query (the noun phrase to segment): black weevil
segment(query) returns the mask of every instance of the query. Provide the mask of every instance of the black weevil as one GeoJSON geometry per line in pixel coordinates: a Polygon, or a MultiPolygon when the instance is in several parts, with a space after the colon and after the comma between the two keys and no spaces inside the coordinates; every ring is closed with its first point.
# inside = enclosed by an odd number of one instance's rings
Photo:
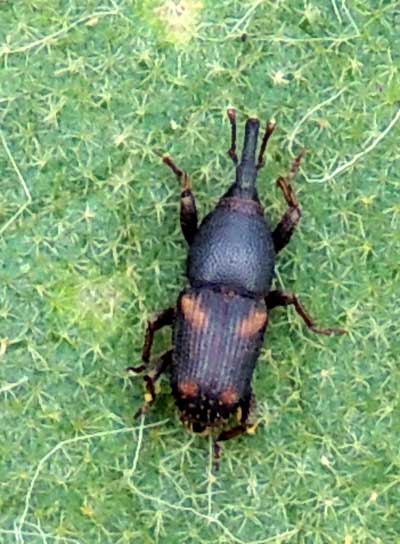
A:
{"type": "Polygon", "coordinates": [[[259,121],[253,117],[246,121],[243,151],[240,163],[236,153],[236,110],[228,109],[228,115],[231,126],[231,146],[228,153],[236,166],[236,179],[212,212],[205,217],[199,227],[195,201],[188,174],[176,166],[170,157],[164,157],[163,161],[174,173],[182,183],[180,218],[183,234],[189,246],[187,265],[188,286],[180,293],[176,307],[167,308],[148,323],[142,357],[143,365],[128,369],[135,372],[143,371],[149,364],[154,332],[167,325],[173,325],[173,348],[164,354],[145,377],[147,390],[145,406],[138,413],[143,413],[155,400],[155,383],[167,368],[171,368],[171,385],[182,419],[191,430],[197,433],[216,429],[216,456],[219,451],[219,442],[235,437],[249,430],[249,414],[253,399],[251,384],[254,369],[262,346],[270,310],[275,307],[292,305],[312,332],[328,335],[345,332],[341,329],[319,329],[295,295],[270,288],[274,277],[275,256],[286,246],[301,218],[301,208],[294,192],[292,183],[299,169],[304,150],[295,158],[288,176],[278,178],[277,182],[289,207],[275,229],[271,230],[258,196],[256,184],[258,172],[264,165],[264,155],[268,141],[275,128],[275,123],[267,123],[257,160],[256,155],[259,121]],[[225,428],[234,413],[238,416],[239,424],[225,428]]]}

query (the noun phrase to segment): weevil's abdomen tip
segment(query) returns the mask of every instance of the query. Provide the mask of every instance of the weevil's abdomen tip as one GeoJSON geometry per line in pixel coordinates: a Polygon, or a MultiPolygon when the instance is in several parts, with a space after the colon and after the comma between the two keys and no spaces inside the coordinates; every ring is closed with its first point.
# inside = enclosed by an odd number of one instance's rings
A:
{"type": "Polygon", "coordinates": [[[179,383],[177,388],[178,392],[176,399],[178,407],[181,413],[181,418],[188,428],[197,433],[202,433],[206,429],[218,426],[224,421],[228,420],[237,410],[240,400],[238,391],[234,387],[229,387],[217,395],[203,394],[199,385],[191,381],[179,383]]]}

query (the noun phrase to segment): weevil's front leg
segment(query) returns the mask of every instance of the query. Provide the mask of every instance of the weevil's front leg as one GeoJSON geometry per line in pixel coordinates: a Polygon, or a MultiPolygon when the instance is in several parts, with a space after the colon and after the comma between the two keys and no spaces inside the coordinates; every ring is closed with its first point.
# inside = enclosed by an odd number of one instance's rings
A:
{"type": "Polygon", "coordinates": [[[158,380],[162,374],[168,367],[172,362],[172,358],[173,350],[171,349],[163,354],[157,362],[153,370],[148,374],[144,376],[146,387],[145,402],[135,415],[135,418],[145,414],[152,405],[156,398],[155,385],[158,380]]]}
{"type": "Polygon", "coordinates": [[[296,295],[276,290],[274,290],[269,292],[265,299],[266,303],[268,309],[272,309],[278,306],[287,306],[292,305],[303,320],[307,327],[315,333],[326,335],[345,334],[346,330],[338,328],[327,328],[325,329],[317,327],[314,321],[300,302],[296,295]]]}
{"type": "Polygon", "coordinates": [[[281,189],[289,207],[276,227],[272,234],[276,253],[277,253],[287,245],[297,226],[301,218],[301,208],[294,191],[292,183],[298,172],[300,167],[301,161],[305,153],[304,149],[296,158],[293,163],[289,173],[286,177],[278,177],[277,184],[281,189]]]}
{"type": "Polygon", "coordinates": [[[180,217],[181,226],[183,234],[188,244],[191,244],[197,231],[197,224],[198,222],[196,204],[195,198],[192,192],[190,179],[187,173],[176,166],[170,157],[167,156],[163,158],[163,162],[174,172],[181,184],[181,194],[180,217]]]}

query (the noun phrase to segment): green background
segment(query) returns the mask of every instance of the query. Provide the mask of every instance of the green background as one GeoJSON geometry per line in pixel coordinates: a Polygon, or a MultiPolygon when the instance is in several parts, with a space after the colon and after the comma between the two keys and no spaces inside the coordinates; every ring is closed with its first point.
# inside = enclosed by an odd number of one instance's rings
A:
{"type": "MultiPolygon", "coordinates": [[[[0,1],[0,422],[0,542],[35,543],[278,543],[395,543],[400,541],[400,508],[399,229],[400,10],[397,2],[373,1],[284,1],[89,2],[0,1]],[[292,311],[275,310],[255,375],[259,425],[257,434],[226,443],[218,476],[211,474],[211,441],[188,434],[180,424],[166,379],[157,402],[143,423],[132,418],[144,398],[141,378],[128,380],[123,368],[138,363],[146,321],[156,311],[173,303],[182,287],[186,248],[178,225],[179,187],[173,175],[161,164],[160,155],[167,152],[191,174],[201,214],[210,210],[235,175],[226,153],[230,141],[226,107],[237,107],[240,139],[247,114],[278,123],[259,182],[260,193],[275,224],[286,207],[273,181],[289,169],[292,158],[305,146],[309,151],[295,185],[305,213],[300,229],[278,261],[277,285],[297,293],[321,326],[344,326],[350,332],[345,337],[323,338],[310,333],[292,311]]],[[[168,331],[157,338],[156,353],[171,342],[168,331]]]]}

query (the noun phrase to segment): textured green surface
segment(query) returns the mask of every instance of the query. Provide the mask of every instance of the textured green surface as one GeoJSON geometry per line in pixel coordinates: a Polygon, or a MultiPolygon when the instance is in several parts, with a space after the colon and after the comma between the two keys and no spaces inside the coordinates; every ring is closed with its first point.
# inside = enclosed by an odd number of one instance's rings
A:
{"type": "MultiPolygon", "coordinates": [[[[198,543],[202,542],[395,543],[400,541],[399,225],[399,82],[400,13],[397,2],[235,2],[139,2],[0,2],[0,300],[0,392],[2,437],[0,443],[0,543],[198,543]],[[139,360],[145,322],[154,311],[173,303],[183,283],[185,249],[178,222],[179,189],[173,176],[160,163],[159,154],[168,152],[192,174],[202,215],[210,209],[232,179],[233,168],[226,156],[229,128],[225,113],[228,105],[236,106],[241,124],[248,113],[279,122],[258,186],[275,222],[286,207],[273,182],[303,145],[310,149],[297,182],[305,218],[297,235],[279,260],[277,284],[297,292],[321,325],[344,325],[350,332],[345,338],[312,336],[292,312],[275,311],[255,379],[260,425],[257,435],[226,443],[217,479],[210,475],[210,442],[187,434],[180,424],[165,380],[158,402],[142,426],[131,417],[142,401],[142,380],[127,381],[123,368],[139,360]]],[[[157,352],[169,344],[167,332],[157,340],[157,352]]]]}

